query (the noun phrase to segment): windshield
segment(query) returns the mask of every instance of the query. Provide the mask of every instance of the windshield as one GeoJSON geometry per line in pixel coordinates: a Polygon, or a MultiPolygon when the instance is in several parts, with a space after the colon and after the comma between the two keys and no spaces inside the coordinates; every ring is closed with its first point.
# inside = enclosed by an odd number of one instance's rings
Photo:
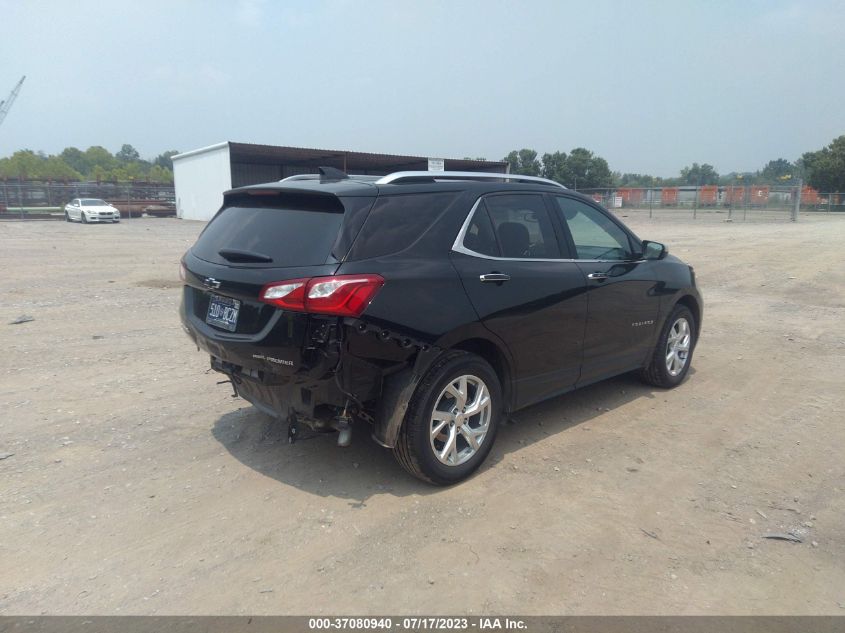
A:
{"type": "Polygon", "coordinates": [[[98,199],[82,199],[81,202],[82,206],[110,206],[104,200],[98,199]]]}

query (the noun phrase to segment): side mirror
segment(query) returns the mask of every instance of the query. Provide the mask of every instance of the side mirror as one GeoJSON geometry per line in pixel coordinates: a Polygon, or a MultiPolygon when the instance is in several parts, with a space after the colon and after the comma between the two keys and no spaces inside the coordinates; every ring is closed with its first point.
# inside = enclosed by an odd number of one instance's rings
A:
{"type": "Polygon", "coordinates": [[[643,257],[647,260],[657,260],[665,258],[668,253],[668,249],[664,244],[657,242],[645,240],[642,244],[643,250],[643,257]]]}

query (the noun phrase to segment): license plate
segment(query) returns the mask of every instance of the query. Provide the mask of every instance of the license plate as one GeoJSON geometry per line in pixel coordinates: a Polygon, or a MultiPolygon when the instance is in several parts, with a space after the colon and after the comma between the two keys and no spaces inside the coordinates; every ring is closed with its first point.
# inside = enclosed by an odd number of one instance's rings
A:
{"type": "Polygon", "coordinates": [[[234,299],[217,295],[211,295],[206,319],[206,323],[225,329],[231,332],[236,330],[238,315],[241,302],[234,299]]]}

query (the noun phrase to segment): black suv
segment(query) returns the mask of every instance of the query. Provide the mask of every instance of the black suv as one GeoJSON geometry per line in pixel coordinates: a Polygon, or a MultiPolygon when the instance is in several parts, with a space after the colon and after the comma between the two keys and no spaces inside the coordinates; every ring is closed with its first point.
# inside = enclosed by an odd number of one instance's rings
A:
{"type": "Polygon", "coordinates": [[[491,450],[499,424],[508,413],[602,379],[637,369],[655,387],[673,388],[686,377],[702,321],[702,303],[692,268],[669,254],[662,244],[642,240],[591,199],[547,180],[522,176],[452,172],[401,172],[385,176],[352,176],[323,167],[318,175],[296,176],[275,183],[245,187],[226,192],[223,205],[182,260],[181,274],[185,285],[180,315],[187,334],[210,355],[212,368],[228,376],[235,391],[265,413],[287,422],[290,441],[296,440],[305,424],[314,431],[337,431],[339,445],[349,444],[352,426],[367,428],[377,442],[393,451],[402,467],[418,478],[439,485],[460,481],[477,469],[491,450]]]}

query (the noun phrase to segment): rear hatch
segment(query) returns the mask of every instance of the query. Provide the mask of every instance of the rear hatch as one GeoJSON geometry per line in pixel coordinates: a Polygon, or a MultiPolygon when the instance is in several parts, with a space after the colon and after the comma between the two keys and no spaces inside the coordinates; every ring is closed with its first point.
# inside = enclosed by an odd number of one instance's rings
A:
{"type": "Polygon", "coordinates": [[[373,198],[364,196],[345,197],[326,193],[251,188],[228,193],[223,207],[207,226],[184,258],[185,276],[182,317],[199,345],[222,360],[250,368],[268,370],[282,374],[293,373],[308,363],[302,352],[315,327],[327,321],[301,312],[283,310],[260,301],[259,296],[264,285],[280,281],[333,275],[348,249],[355,232],[372,204],[373,198]]]}

